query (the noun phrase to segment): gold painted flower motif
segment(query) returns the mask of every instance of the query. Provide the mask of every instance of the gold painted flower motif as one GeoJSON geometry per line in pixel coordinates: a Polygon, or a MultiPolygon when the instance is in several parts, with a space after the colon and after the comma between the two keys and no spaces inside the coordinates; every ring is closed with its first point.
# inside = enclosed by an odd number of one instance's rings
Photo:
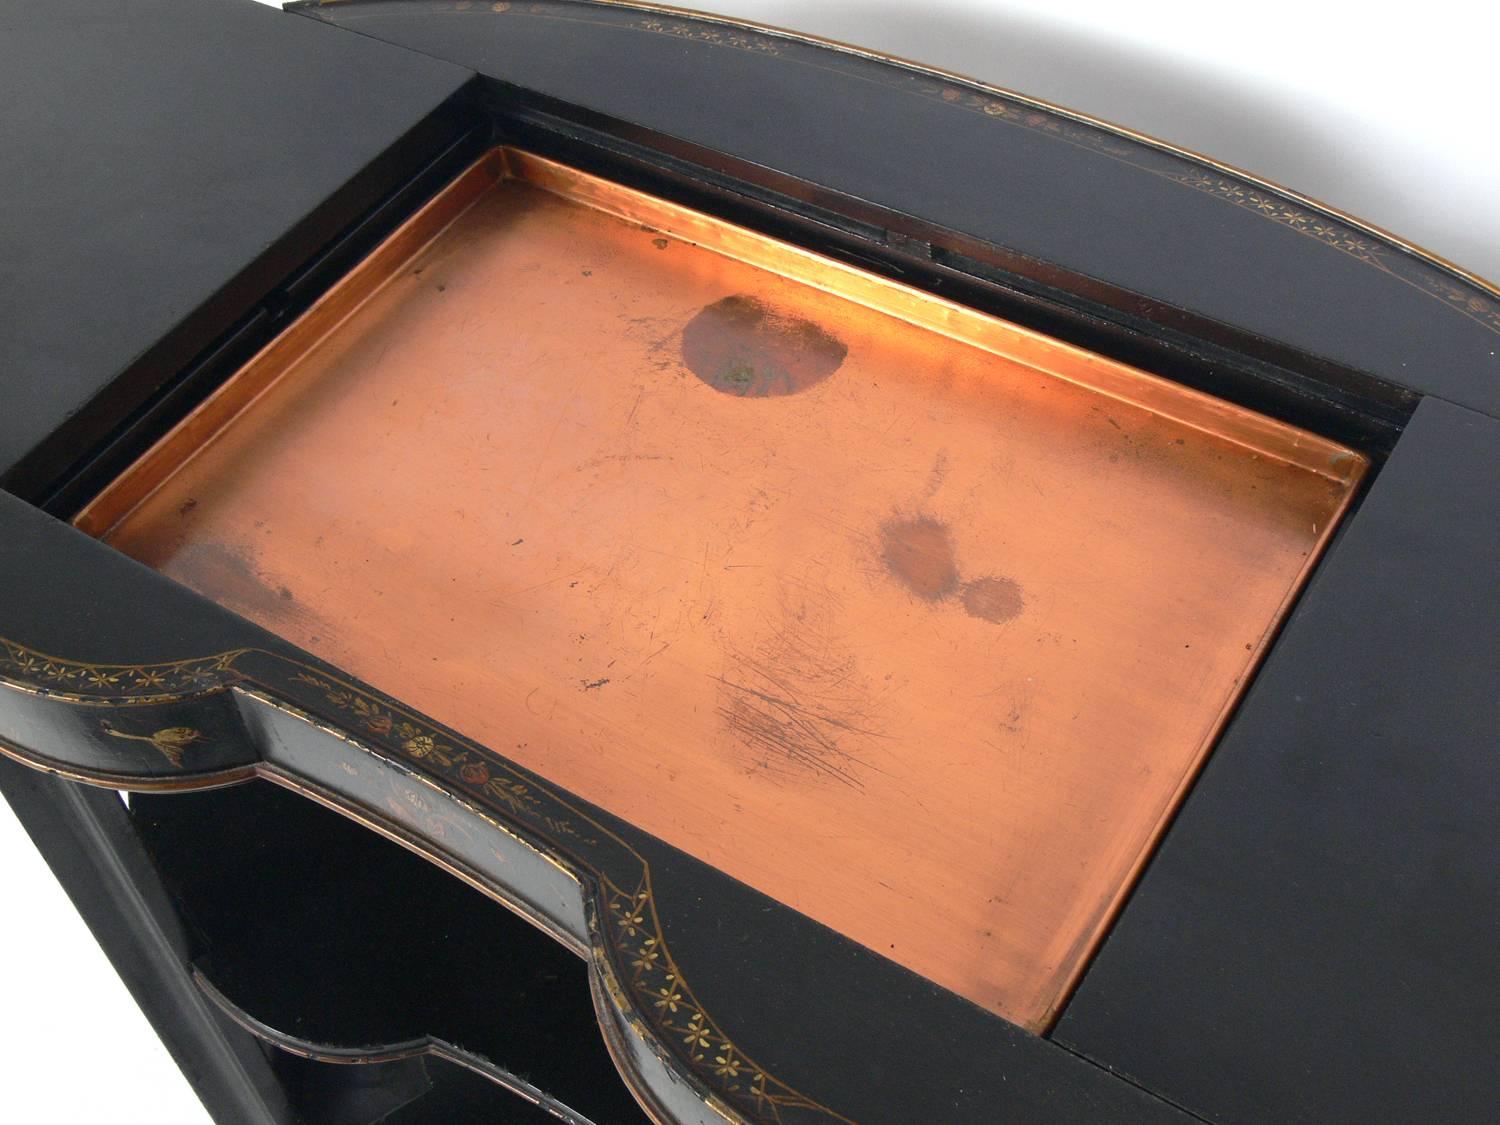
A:
{"type": "Polygon", "coordinates": [[[726,1044],[723,1052],[715,1057],[715,1074],[723,1078],[738,1078],[745,1065],[732,1047],[726,1044]]]}
{"type": "Polygon", "coordinates": [[[435,741],[431,735],[421,734],[407,739],[403,744],[403,749],[414,757],[419,759],[424,758],[431,754],[435,748],[435,741]]]}
{"type": "Polygon", "coordinates": [[[689,1022],[686,1035],[683,1040],[684,1044],[688,1046],[695,1055],[711,1046],[710,1030],[706,1023],[706,1017],[700,1012],[695,1014],[689,1022]]]}
{"type": "Polygon", "coordinates": [[[676,983],[671,983],[656,990],[656,998],[653,1003],[656,1008],[671,1013],[676,1013],[683,1002],[683,996],[676,983]]]}
{"type": "Polygon", "coordinates": [[[657,967],[660,957],[657,939],[649,937],[639,949],[636,956],[632,961],[632,967],[636,969],[638,973],[648,972],[657,967]]]}
{"type": "Polygon", "coordinates": [[[640,895],[633,901],[628,901],[623,905],[616,903],[611,906],[619,917],[620,927],[628,937],[634,937],[645,927],[644,895],[640,895]]]}

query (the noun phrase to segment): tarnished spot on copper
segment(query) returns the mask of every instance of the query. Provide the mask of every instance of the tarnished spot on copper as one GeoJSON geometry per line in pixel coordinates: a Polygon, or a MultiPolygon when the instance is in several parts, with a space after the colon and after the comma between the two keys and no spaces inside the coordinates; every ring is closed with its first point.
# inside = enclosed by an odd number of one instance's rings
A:
{"type": "Polygon", "coordinates": [[[185,583],[224,605],[252,617],[275,620],[297,612],[295,595],[287,585],[267,578],[261,571],[252,550],[234,544],[210,541],[194,541],[181,546],[163,566],[185,583]]]}
{"type": "Polygon", "coordinates": [[[988,575],[969,581],[963,580],[958,567],[951,533],[947,525],[930,516],[891,519],[881,526],[882,559],[889,574],[911,593],[929,602],[942,602],[957,595],[964,611],[973,617],[1000,624],[1013,620],[1023,611],[1025,600],[1021,586],[1013,579],[1004,576],[988,575]]]}
{"type": "Polygon", "coordinates": [[[998,624],[1011,621],[1021,614],[1025,604],[1023,592],[1019,584],[1012,579],[999,576],[986,576],[966,583],[962,590],[961,598],[964,609],[971,616],[998,624]]]}
{"type": "Polygon", "coordinates": [[[882,556],[889,573],[910,592],[927,601],[940,601],[958,590],[960,581],[951,534],[946,524],[929,517],[891,519],[881,527],[882,556]]]}
{"type": "Polygon", "coordinates": [[[714,302],[695,315],[682,331],[682,354],[685,365],[706,384],[724,393],[740,397],[769,397],[795,394],[823,381],[841,366],[847,354],[847,346],[819,325],[793,313],[777,310],[756,297],[736,295],[714,302]]]}

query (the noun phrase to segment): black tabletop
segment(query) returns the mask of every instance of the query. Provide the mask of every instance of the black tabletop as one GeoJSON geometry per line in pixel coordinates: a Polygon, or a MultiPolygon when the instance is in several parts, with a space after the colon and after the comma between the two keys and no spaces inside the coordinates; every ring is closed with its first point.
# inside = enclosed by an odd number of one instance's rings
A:
{"type": "Polygon", "coordinates": [[[1482,1121],[1499,1105],[1500,981],[1491,962],[1500,919],[1500,816],[1495,801],[1500,779],[1495,733],[1500,727],[1500,605],[1495,596],[1495,560],[1500,550],[1500,422],[1427,398],[1308,591],[1058,1028],[1056,1038],[1215,1121],[1482,1121]]]}
{"type": "Polygon", "coordinates": [[[0,413],[0,484],[24,490],[142,401],[286,270],[273,253],[290,239],[305,244],[359,210],[372,188],[359,176],[469,78],[464,69],[241,0],[137,0],[125,5],[84,0],[13,0],[0,7],[0,150],[4,155],[5,206],[0,211],[0,370],[5,407],[0,413]],[[151,66],[139,65],[146,44],[164,42],[173,49],[150,52],[151,66]],[[198,316],[212,299],[214,316],[198,316]]]}

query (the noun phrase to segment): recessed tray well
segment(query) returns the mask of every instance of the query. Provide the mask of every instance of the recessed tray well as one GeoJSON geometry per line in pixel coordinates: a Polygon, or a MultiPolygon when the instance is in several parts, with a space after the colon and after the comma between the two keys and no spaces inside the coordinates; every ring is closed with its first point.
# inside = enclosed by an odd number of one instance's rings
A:
{"type": "Polygon", "coordinates": [[[544,776],[898,962],[1034,1030],[1047,1027],[1117,909],[1365,471],[1364,458],[1329,441],[876,276],[534,156],[502,148],[484,156],[108,489],[77,520],[85,530],[544,776]]]}

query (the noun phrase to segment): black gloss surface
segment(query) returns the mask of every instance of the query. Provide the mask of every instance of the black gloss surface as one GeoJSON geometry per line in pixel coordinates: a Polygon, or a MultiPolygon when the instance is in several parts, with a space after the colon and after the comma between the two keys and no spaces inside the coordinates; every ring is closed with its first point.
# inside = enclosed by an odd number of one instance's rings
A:
{"type": "Polygon", "coordinates": [[[0,223],[0,361],[0,485],[25,492],[62,470],[240,316],[265,290],[374,201],[397,171],[379,162],[468,79],[462,68],[316,25],[245,0],[135,0],[125,5],[84,0],[12,0],[0,8],[0,128],[5,171],[0,223]]]}
{"type": "Polygon", "coordinates": [[[1057,1039],[1214,1120],[1473,1121],[1491,1119],[1500,1100],[1500,976],[1493,963],[1500,912],[1500,503],[1500,422],[1430,399],[1420,407],[1364,504],[1323,565],[1055,1033],[1057,1039]]]}

